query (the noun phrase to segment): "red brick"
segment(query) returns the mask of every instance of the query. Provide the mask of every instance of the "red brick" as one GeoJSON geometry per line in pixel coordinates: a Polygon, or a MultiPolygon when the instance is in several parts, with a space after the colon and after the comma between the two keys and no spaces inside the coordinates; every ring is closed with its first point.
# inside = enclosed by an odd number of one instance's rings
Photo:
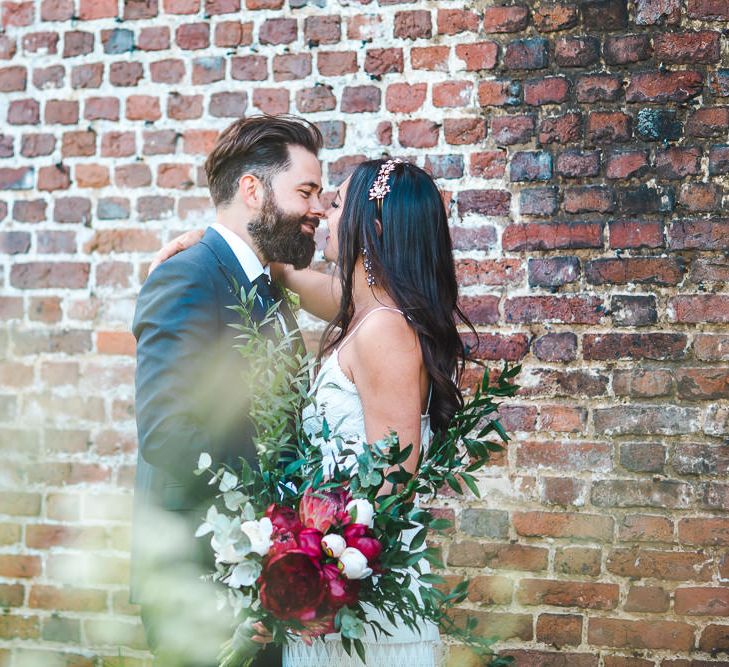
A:
{"type": "Polygon", "coordinates": [[[678,526],[678,530],[679,540],[685,544],[725,546],[729,544],[729,519],[725,518],[684,518],[679,521],[678,526]]]}
{"type": "Polygon", "coordinates": [[[371,49],[367,50],[365,60],[364,69],[366,73],[374,77],[380,77],[389,73],[400,73],[404,71],[403,50],[398,48],[382,48],[380,49],[371,49]]]}
{"type": "Polygon", "coordinates": [[[395,113],[411,113],[420,109],[425,101],[427,90],[427,84],[423,83],[416,84],[396,83],[387,87],[385,99],[385,104],[388,111],[395,113]]]}
{"type": "Polygon", "coordinates": [[[202,103],[203,99],[202,95],[183,95],[176,93],[172,93],[168,96],[167,103],[167,115],[169,119],[184,120],[188,120],[202,117],[203,109],[202,103]]]}
{"type": "Polygon", "coordinates": [[[2,25],[3,29],[10,27],[21,27],[31,25],[34,19],[34,2],[14,2],[5,0],[2,5],[2,25]]]}
{"type": "Polygon", "coordinates": [[[41,21],[64,21],[70,19],[73,15],[74,9],[72,0],[42,0],[41,5],[41,21]]]}
{"type": "Polygon", "coordinates": [[[126,113],[126,118],[130,120],[153,121],[158,120],[162,117],[159,97],[144,95],[131,95],[127,98],[126,113]]]}
{"type": "Polygon", "coordinates": [[[215,46],[224,47],[235,47],[243,45],[251,45],[253,37],[253,22],[248,22],[242,23],[238,21],[224,21],[216,25],[214,36],[214,40],[215,46]]]}
{"type": "Polygon", "coordinates": [[[343,113],[351,113],[372,112],[380,110],[381,98],[381,91],[378,87],[372,86],[346,86],[343,90],[342,96],[340,104],[340,108],[343,113]]]}
{"type": "MultiPolygon", "coordinates": [[[[689,552],[661,551],[649,549],[616,549],[610,553],[607,562],[607,570],[612,573],[623,577],[642,578],[653,578],[661,580],[679,581],[683,580],[696,581],[708,581],[711,577],[711,562],[706,560],[704,556],[693,551],[689,552]]],[[[679,531],[679,538],[684,541],[679,531]]]]}
{"type": "Polygon", "coordinates": [[[158,27],[146,27],[141,29],[139,35],[137,42],[137,48],[144,51],[156,51],[165,50],[170,48],[170,29],[166,26],[158,27]]]}
{"type": "Polygon", "coordinates": [[[694,638],[694,628],[690,624],[661,620],[642,620],[638,621],[630,620],[603,618],[590,618],[588,624],[588,641],[597,646],[609,646],[623,648],[648,649],[668,649],[678,651],[688,651],[692,649],[694,638]]]}
{"type": "Polygon", "coordinates": [[[523,30],[527,26],[529,15],[527,7],[515,5],[514,6],[498,7],[488,7],[484,12],[484,31],[493,33],[516,32],[523,30]]]}
{"type": "Polygon", "coordinates": [[[713,31],[700,31],[696,32],[675,32],[657,33],[654,40],[655,57],[666,63],[694,64],[699,63],[708,64],[718,62],[720,58],[720,33],[713,31]]]}
{"type": "Polygon", "coordinates": [[[675,589],[675,610],[676,614],[690,615],[729,616],[729,589],[718,587],[686,587],[675,589]]]}
{"type": "MultiPolygon", "coordinates": [[[[480,144],[486,137],[486,120],[479,118],[451,118],[443,120],[443,130],[446,143],[452,145],[480,144]]],[[[493,151],[488,154],[480,153],[481,154],[471,153],[472,164],[485,172],[495,167],[499,169],[495,162],[502,161],[500,172],[503,173],[505,166],[505,155],[499,151],[493,151]]]]}
{"type": "Polygon", "coordinates": [[[288,90],[277,88],[259,88],[253,91],[252,104],[264,113],[273,114],[288,113],[290,103],[288,90]]]}
{"type": "Polygon", "coordinates": [[[39,168],[37,187],[40,190],[50,191],[59,190],[64,190],[70,188],[70,169],[62,164],[52,166],[39,168]]]}
{"type": "Polygon", "coordinates": [[[507,44],[504,51],[503,62],[504,66],[508,69],[529,70],[534,70],[546,67],[548,63],[548,42],[540,38],[528,38],[515,40],[507,44]]]}
{"type": "Polygon", "coordinates": [[[586,139],[590,142],[594,143],[609,142],[621,142],[630,141],[632,134],[632,120],[630,116],[622,112],[600,112],[592,111],[588,116],[586,131],[586,139]]]}
{"type": "Polygon", "coordinates": [[[474,12],[464,9],[438,9],[437,16],[437,28],[438,34],[455,35],[465,32],[478,32],[480,21],[479,16],[474,12]]]}
{"type": "Polygon", "coordinates": [[[611,456],[611,446],[602,443],[554,442],[536,442],[526,441],[519,444],[517,451],[518,466],[529,467],[542,467],[573,471],[606,471],[612,469],[611,456]]]}
{"type": "Polygon", "coordinates": [[[418,69],[438,71],[448,71],[449,66],[448,62],[450,51],[450,46],[431,46],[427,47],[413,47],[410,51],[411,64],[413,69],[418,69]]]}
{"type": "Polygon", "coordinates": [[[79,104],[75,101],[49,100],[46,104],[45,108],[44,119],[46,123],[55,124],[77,124],[79,116],[79,104]]]}
{"type": "Polygon", "coordinates": [[[625,611],[663,613],[667,612],[670,604],[670,596],[668,592],[662,588],[657,586],[631,586],[624,606],[625,611]]]}
{"type": "Polygon", "coordinates": [[[152,180],[150,167],[145,164],[141,163],[131,163],[133,164],[119,165],[114,168],[114,176],[115,186],[126,188],[136,188],[150,185],[152,180]]]}
{"type": "Polygon", "coordinates": [[[176,43],[181,49],[188,50],[198,50],[208,48],[210,44],[210,31],[209,24],[205,23],[187,23],[177,27],[175,34],[175,39],[176,43]]]}
{"type": "Polygon", "coordinates": [[[100,155],[106,157],[121,157],[130,156],[134,154],[136,150],[135,133],[131,132],[109,132],[102,134],[101,149],[100,155]]]}
{"type": "Polygon", "coordinates": [[[556,40],[555,45],[555,60],[558,66],[563,67],[584,67],[596,64],[599,60],[600,43],[597,38],[586,36],[577,36],[575,37],[562,37],[556,40]]]}
{"type": "Polygon", "coordinates": [[[460,192],[458,198],[458,210],[460,215],[464,216],[469,213],[476,213],[480,215],[505,216],[509,215],[510,207],[511,195],[508,191],[483,189],[485,190],[465,190],[460,192]]]}
{"type": "Polygon", "coordinates": [[[565,2],[553,2],[534,9],[533,16],[534,24],[538,31],[543,32],[550,32],[569,29],[575,26],[579,19],[578,8],[573,4],[565,2]]]}
{"type": "Polygon", "coordinates": [[[8,92],[25,91],[27,84],[27,69],[22,66],[11,66],[13,67],[0,68],[0,92],[8,92]]]}
{"type": "Polygon", "coordinates": [[[187,189],[193,186],[191,165],[178,164],[159,164],[157,171],[157,186],[161,188],[187,189]]]}
{"type": "Polygon", "coordinates": [[[600,540],[607,541],[612,540],[613,520],[610,516],[570,513],[542,512],[513,512],[513,519],[514,528],[519,535],[538,537],[564,537],[576,539],[600,540]]]}
{"type": "Polygon", "coordinates": [[[158,234],[147,230],[119,230],[107,229],[98,231],[84,245],[84,253],[90,253],[97,252],[103,254],[126,252],[149,252],[156,251],[161,246],[158,234]]]}
{"type": "Polygon", "coordinates": [[[106,611],[106,592],[101,590],[87,589],[80,589],[64,587],[60,588],[46,585],[35,585],[30,589],[29,600],[29,607],[57,611],[102,612],[106,611]]]}
{"type": "Polygon", "coordinates": [[[597,548],[581,547],[565,547],[556,550],[554,567],[556,573],[567,574],[572,574],[596,577],[600,574],[601,568],[601,549],[597,548]]]}
{"type": "Polygon", "coordinates": [[[474,71],[492,69],[496,67],[498,54],[498,44],[494,42],[479,42],[481,43],[463,44],[456,45],[456,56],[465,63],[465,69],[468,71],[474,71]]]}
{"type": "Polygon", "coordinates": [[[417,10],[413,11],[404,11],[395,13],[394,24],[394,35],[396,38],[417,40],[422,38],[427,39],[432,36],[431,13],[427,10],[417,10]]]}
{"type": "Polygon", "coordinates": [[[333,44],[339,42],[341,37],[341,17],[337,15],[330,15],[328,16],[311,16],[306,18],[304,25],[304,36],[306,41],[317,45],[322,44],[333,44]]]}
{"type": "Polygon", "coordinates": [[[654,25],[659,24],[672,25],[680,22],[681,14],[681,4],[680,0],[637,0],[636,5],[636,23],[639,25],[654,25]]]}
{"type": "Polygon", "coordinates": [[[729,297],[718,294],[707,294],[705,295],[680,295],[669,298],[669,308],[673,311],[675,321],[685,323],[694,323],[709,322],[724,323],[729,322],[729,297]]]}
{"type": "Polygon", "coordinates": [[[684,102],[701,94],[703,87],[703,77],[701,73],[689,70],[672,72],[659,72],[661,71],[637,73],[631,77],[626,93],[626,102],[653,102],[657,103],[678,102],[684,102]]]}
{"type": "Polygon", "coordinates": [[[106,166],[93,164],[79,164],[75,166],[75,183],[80,187],[99,188],[104,187],[110,184],[109,171],[106,166]]]}
{"type": "Polygon", "coordinates": [[[112,62],[109,67],[109,81],[113,86],[124,87],[134,87],[144,78],[144,70],[142,64],[138,62],[112,62]]]}
{"type": "MultiPolygon", "coordinates": [[[[539,127],[538,140],[540,144],[559,143],[564,144],[579,141],[582,135],[582,114],[575,112],[571,112],[559,116],[543,118],[539,127]]],[[[598,168],[599,166],[599,154],[598,156],[598,168]]]]}
{"type": "Polygon", "coordinates": [[[38,124],[40,121],[40,105],[36,100],[29,99],[10,101],[8,107],[7,122],[11,125],[38,124]]]}
{"type": "MultiPolygon", "coordinates": [[[[217,130],[185,130],[183,137],[183,149],[185,153],[194,154],[206,155],[212,151],[217,141],[219,134],[217,130]]],[[[174,152],[174,148],[173,150],[169,152],[174,152]]]]}
{"type": "Polygon", "coordinates": [[[296,40],[298,31],[296,19],[284,18],[271,18],[266,20],[260,25],[258,36],[261,44],[270,44],[274,45],[283,44],[290,44],[296,40]]]}
{"type": "Polygon", "coordinates": [[[205,0],[205,12],[209,15],[218,15],[232,13],[238,13],[241,9],[241,0],[205,0]]]}
{"type": "Polygon", "coordinates": [[[21,154],[26,157],[35,157],[49,155],[55,150],[56,140],[53,134],[23,134],[21,140],[21,154]]]}
{"type": "Polygon", "coordinates": [[[542,79],[537,79],[527,80],[524,85],[524,103],[530,105],[558,104],[566,101],[568,97],[570,88],[569,82],[565,77],[557,76],[549,76],[542,79]]]}
{"type": "Polygon", "coordinates": [[[85,120],[119,120],[119,115],[120,104],[118,99],[114,97],[93,97],[85,99],[84,114],[85,120]]]}
{"type": "Polygon", "coordinates": [[[346,51],[344,52],[319,52],[317,55],[317,68],[320,74],[324,76],[337,76],[358,72],[357,55],[355,51],[346,51]]]}
{"type": "Polygon", "coordinates": [[[302,79],[311,74],[312,64],[311,54],[284,54],[274,56],[273,61],[273,67],[274,81],[285,81],[302,79]]]}
{"type": "Polygon", "coordinates": [[[34,578],[40,576],[41,570],[41,564],[39,556],[2,554],[0,557],[0,576],[11,578],[34,578]]]}
{"type": "Polygon", "coordinates": [[[699,649],[705,651],[729,650],[729,625],[708,624],[703,630],[698,645],[699,649]]]}
{"type": "Polygon", "coordinates": [[[150,63],[150,72],[151,80],[156,83],[179,83],[183,78],[185,74],[185,65],[184,61],[176,59],[168,59],[150,63]]]}
{"type": "Polygon", "coordinates": [[[125,0],[124,7],[124,12],[123,16],[124,20],[135,20],[153,18],[157,16],[158,12],[158,0],[125,0]]]}
{"type": "Polygon", "coordinates": [[[519,85],[507,80],[489,80],[480,82],[478,88],[478,98],[480,106],[499,106],[512,105],[518,102],[518,97],[514,95],[515,87],[519,85]]]}
{"type": "Polygon", "coordinates": [[[381,16],[373,14],[367,15],[356,15],[348,18],[347,25],[347,38],[351,40],[357,40],[370,42],[377,38],[384,37],[383,22],[381,16]]]}
{"type": "Polygon", "coordinates": [[[117,4],[115,0],[80,0],[78,16],[81,20],[91,20],[114,17],[117,15],[117,4]]]}
{"type": "Polygon", "coordinates": [[[469,106],[473,89],[472,83],[467,81],[451,81],[447,82],[433,84],[432,97],[434,107],[462,107],[469,106]]]}
{"type": "Polygon", "coordinates": [[[504,249],[514,251],[555,249],[562,248],[601,248],[603,244],[602,237],[602,223],[530,223],[528,224],[513,224],[506,227],[502,241],[504,249]]]}
{"type": "Polygon", "coordinates": [[[617,584],[533,579],[521,579],[516,597],[519,603],[527,605],[546,605],[606,610],[613,609],[617,606],[619,595],[619,588],[617,584]]]}
{"type": "Polygon", "coordinates": [[[93,51],[94,39],[93,33],[82,31],[69,31],[64,33],[64,44],[63,57],[65,58],[88,54],[93,51]]]}

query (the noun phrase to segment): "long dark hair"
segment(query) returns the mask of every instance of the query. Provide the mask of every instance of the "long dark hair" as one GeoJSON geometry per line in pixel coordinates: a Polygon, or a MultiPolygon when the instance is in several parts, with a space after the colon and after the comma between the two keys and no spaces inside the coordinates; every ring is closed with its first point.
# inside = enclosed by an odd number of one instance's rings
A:
{"type": "Polygon", "coordinates": [[[376,283],[383,288],[405,314],[410,325],[418,335],[424,362],[432,383],[432,395],[430,407],[431,423],[435,432],[446,429],[453,415],[464,403],[458,384],[465,363],[465,348],[456,326],[456,317],[476,333],[457,303],[458,289],[446,211],[440,194],[432,178],[420,168],[407,162],[397,164],[387,180],[391,190],[380,203],[370,199],[368,194],[385,160],[372,160],[360,164],[352,174],[338,228],[338,261],[342,291],[339,312],[328,326],[322,341],[320,356],[332,349],[346,336],[353,314],[353,276],[356,263],[366,248],[376,283]],[[382,234],[377,233],[375,219],[381,220],[382,234]]]}

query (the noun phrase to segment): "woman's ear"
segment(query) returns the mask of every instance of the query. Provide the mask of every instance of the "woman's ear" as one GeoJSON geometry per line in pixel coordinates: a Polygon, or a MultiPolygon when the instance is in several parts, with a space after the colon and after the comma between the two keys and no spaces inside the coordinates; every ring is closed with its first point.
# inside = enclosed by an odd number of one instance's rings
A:
{"type": "Polygon", "coordinates": [[[375,227],[376,233],[378,237],[381,237],[383,229],[381,221],[379,219],[375,218],[375,227]]]}
{"type": "Polygon", "coordinates": [[[251,174],[244,174],[239,180],[239,185],[238,192],[244,204],[250,209],[257,210],[261,208],[263,200],[263,185],[257,177],[251,174]]]}

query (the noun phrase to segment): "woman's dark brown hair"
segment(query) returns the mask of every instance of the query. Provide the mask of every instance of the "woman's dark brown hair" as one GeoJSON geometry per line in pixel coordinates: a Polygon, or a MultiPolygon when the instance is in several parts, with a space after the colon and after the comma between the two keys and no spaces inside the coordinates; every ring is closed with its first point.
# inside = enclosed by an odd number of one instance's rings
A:
{"type": "Polygon", "coordinates": [[[206,160],[205,167],[210,194],[216,207],[226,207],[232,200],[237,192],[239,179],[246,173],[253,174],[269,186],[273,175],[288,168],[290,161],[288,146],[297,144],[317,156],[323,144],[321,132],[315,125],[299,117],[288,115],[257,115],[235,121],[222,132],[215,147],[206,160]]]}

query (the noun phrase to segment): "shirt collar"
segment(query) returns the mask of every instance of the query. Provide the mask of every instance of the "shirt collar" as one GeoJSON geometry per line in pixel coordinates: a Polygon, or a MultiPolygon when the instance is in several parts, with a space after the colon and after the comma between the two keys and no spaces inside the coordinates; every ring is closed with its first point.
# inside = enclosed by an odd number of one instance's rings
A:
{"type": "Polygon", "coordinates": [[[257,279],[261,274],[265,274],[270,277],[270,267],[262,264],[253,250],[242,238],[226,227],[221,224],[216,222],[211,225],[211,228],[218,232],[226,242],[231,249],[246,275],[251,282],[257,279]]]}

